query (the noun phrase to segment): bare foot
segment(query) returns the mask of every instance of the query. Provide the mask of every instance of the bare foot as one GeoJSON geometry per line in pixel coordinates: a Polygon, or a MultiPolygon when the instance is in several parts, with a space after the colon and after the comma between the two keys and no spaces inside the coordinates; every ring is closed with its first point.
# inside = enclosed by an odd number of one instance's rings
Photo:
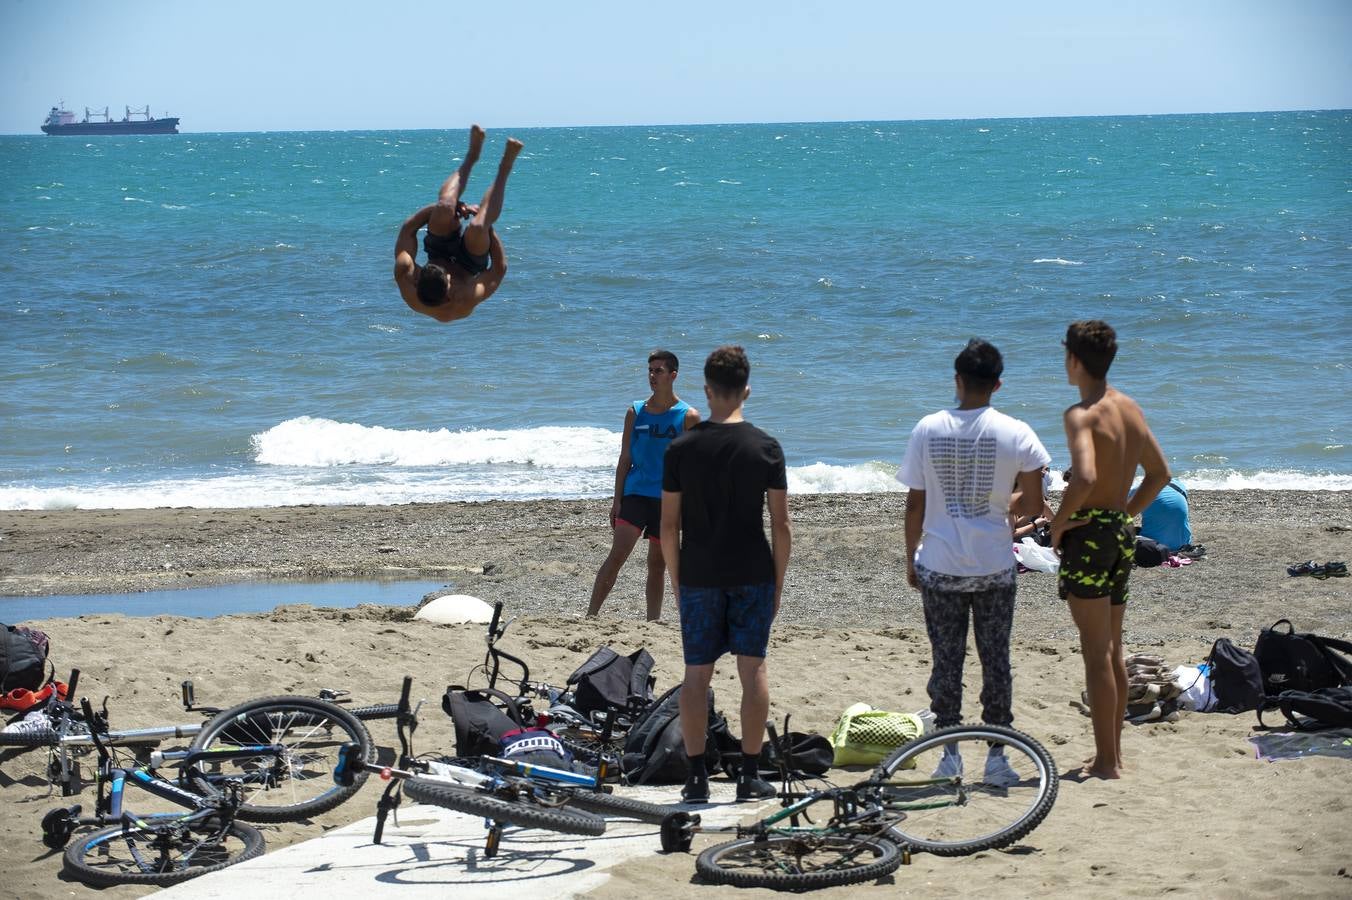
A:
{"type": "Polygon", "coordinates": [[[1107,780],[1116,780],[1121,778],[1121,773],[1117,767],[1100,767],[1091,763],[1083,767],[1080,772],[1080,777],[1084,779],[1095,778],[1107,780]]]}
{"type": "MultiPolygon", "coordinates": [[[[1091,757],[1083,760],[1082,763],[1082,769],[1091,769],[1095,767],[1096,761],[1096,757],[1091,757]]],[[[1115,768],[1117,769],[1119,773],[1124,773],[1128,770],[1123,762],[1118,761],[1115,768]]]]}
{"type": "Polygon", "coordinates": [[[470,129],[470,134],[469,147],[466,155],[466,159],[472,162],[479,158],[485,139],[486,135],[485,131],[477,124],[473,124],[470,129]]]}
{"type": "Polygon", "coordinates": [[[504,152],[504,156],[514,158],[520,153],[524,146],[522,142],[515,138],[509,138],[506,143],[506,147],[504,152]]]}

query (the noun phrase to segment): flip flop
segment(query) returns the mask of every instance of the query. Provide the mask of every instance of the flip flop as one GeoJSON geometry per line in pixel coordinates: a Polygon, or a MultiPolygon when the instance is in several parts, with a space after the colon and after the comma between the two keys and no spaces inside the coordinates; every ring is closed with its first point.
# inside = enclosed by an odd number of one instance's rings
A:
{"type": "Polygon", "coordinates": [[[1324,573],[1323,577],[1347,577],[1348,573],[1347,563],[1340,561],[1331,561],[1325,563],[1322,568],[1324,573]]]}
{"type": "Polygon", "coordinates": [[[1288,575],[1293,577],[1309,575],[1313,575],[1322,568],[1312,560],[1306,562],[1289,565],[1287,568],[1288,575]]]}

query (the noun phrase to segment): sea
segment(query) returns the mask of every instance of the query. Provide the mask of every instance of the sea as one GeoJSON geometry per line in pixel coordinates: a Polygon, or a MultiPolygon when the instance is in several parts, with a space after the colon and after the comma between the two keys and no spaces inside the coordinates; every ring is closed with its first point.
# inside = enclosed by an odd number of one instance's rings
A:
{"type": "Polygon", "coordinates": [[[682,359],[676,392],[703,409],[701,362],[717,344],[743,344],[753,364],[747,418],[781,439],[794,493],[890,491],[911,429],[919,417],[953,402],[952,358],[973,335],[995,342],[1007,364],[996,406],[1034,426],[1060,469],[1068,461],[1060,415],[1078,396],[1066,382],[1060,341],[1070,320],[1103,317],[1119,331],[1120,350],[1110,380],[1140,401],[1173,468],[1192,489],[1352,490],[1352,111],[1157,116],[779,124],[494,129],[465,196],[474,202],[488,185],[506,136],[524,140],[498,227],[510,265],[503,287],[468,319],[444,325],[408,310],[392,284],[393,242],[403,218],[430,201],[464,152],[468,130],[218,133],[135,137],[0,136],[0,509],[239,507],[603,497],[611,492],[626,405],[647,395],[646,354],[665,347],[682,359]]]}

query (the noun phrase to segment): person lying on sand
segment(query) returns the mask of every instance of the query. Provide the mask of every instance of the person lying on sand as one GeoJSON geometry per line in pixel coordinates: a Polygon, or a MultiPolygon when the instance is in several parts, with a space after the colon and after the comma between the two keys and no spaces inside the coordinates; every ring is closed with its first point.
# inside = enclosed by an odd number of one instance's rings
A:
{"type": "Polygon", "coordinates": [[[496,177],[477,207],[465,204],[459,199],[483,147],[485,132],[478,124],[471,126],[469,148],[459,168],[449,176],[440,189],[437,202],[414,213],[402,226],[396,239],[394,278],[405,303],[412,309],[445,323],[464,318],[498,289],[507,271],[505,252],[493,226],[501,214],[507,179],[524,144],[514,138],[508,139],[496,177]],[[421,267],[416,263],[418,231],[425,226],[427,230],[423,243],[428,261],[421,267]],[[470,220],[462,231],[461,219],[470,220]]]}

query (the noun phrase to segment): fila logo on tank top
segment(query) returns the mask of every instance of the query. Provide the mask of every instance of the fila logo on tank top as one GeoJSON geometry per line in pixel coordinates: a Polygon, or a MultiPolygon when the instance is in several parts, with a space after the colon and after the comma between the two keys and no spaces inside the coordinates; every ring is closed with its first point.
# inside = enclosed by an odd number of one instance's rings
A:
{"type": "Polygon", "coordinates": [[[653,413],[646,410],[643,400],[633,403],[635,415],[630,448],[632,467],[625,480],[623,494],[653,497],[660,497],[664,454],[671,441],[683,432],[686,412],[691,408],[683,401],[679,401],[670,409],[662,413],[653,413]]]}

